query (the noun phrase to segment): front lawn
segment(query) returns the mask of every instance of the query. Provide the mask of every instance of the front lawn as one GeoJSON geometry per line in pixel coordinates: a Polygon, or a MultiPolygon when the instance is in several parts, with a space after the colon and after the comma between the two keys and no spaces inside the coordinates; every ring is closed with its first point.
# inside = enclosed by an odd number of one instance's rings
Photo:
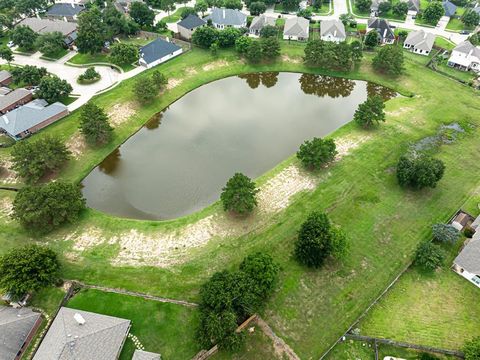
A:
{"type": "Polygon", "coordinates": [[[451,67],[447,65],[446,60],[441,60],[437,65],[438,70],[445,73],[449,76],[464,82],[468,83],[473,80],[476,76],[474,72],[470,71],[462,71],[451,67]]]}
{"type": "Polygon", "coordinates": [[[181,19],[181,15],[183,10],[189,7],[180,7],[173,13],[162,19],[162,21],[163,21],[167,23],[175,23],[180,21],[181,19]]]}
{"type": "MultiPolygon", "coordinates": [[[[85,65],[102,63],[107,64],[111,64],[110,58],[108,54],[101,53],[93,54],[86,53],[86,54],[78,53],[70,59],[68,62],[77,65],[85,65]]],[[[130,64],[120,66],[124,70],[122,71],[128,72],[136,67],[130,64]]]]}
{"type": "Polygon", "coordinates": [[[65,56],[69,53],[69,50],[67,49],[61,49],[61,50],[55,53],[47,54],[45,54],[40,58],[53,61],[60,59],[65,56]]]}
{"type": "Polygon", "coordinates": [[[447,25],[446,29],[449,30],[455,31],[468,30],[472,30],[476,27],[469,27],[464,24],[459,18],[451,18],[447,25]]]}
{"type": "MultiPolygon", "coordinates": [[[[195,333],[197,326],[197,310],[175,304],[163,303],[130,296],[104,292],[88,289],[80,292],[69,301],[67,307],[131,320],[131,326],[130,333],[136,336],[146,351],[160,353],[164,360],[182,360],[192,358],[200,350],[195,340],[195,333]]],[[[120,358],[122,360],[130,360],[136,347],[129,337],[125,343],[120,358]]]]}
{"type": "MultiPolygon", "coordinates": [[[[449,51],[453,49],[456,45],[450,41],[440,36],[436,36],[435,42],[434,45],[442,48],[449,51]]],[[[434,49],[433,51],[435,51],[434,49]]]]}

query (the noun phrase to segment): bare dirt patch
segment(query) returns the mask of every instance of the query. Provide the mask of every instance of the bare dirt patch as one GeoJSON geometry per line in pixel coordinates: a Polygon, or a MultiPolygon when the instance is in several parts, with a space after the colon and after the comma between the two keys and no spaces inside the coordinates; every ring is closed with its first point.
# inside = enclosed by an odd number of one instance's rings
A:
{"type": "Polygon", "coordinates": [[[356,148],[361,144],[365,142],[371,138],[368,134],[363,136],[358,136],[344,137],[336,140],[336,144],[337,154],[335,158],[335,162],[341,160],[342,158],[350,153],[350,151],[356,148]]]}
{"type": "Polygon", "coordinates": [[[83,251],[103,243],[107,240],[103,235],[102,231],[99,229],[94,227],[90,227],[82,231],[73,233],[68,235],[64,238],[64,241],[68,241],[73,240],[74,244],[72,249],[76,251],[83,251]]]}
{"type": "Polygon", "coordinates": [[[180,85],[183,81],[183,79],[180,79],[173,78],[169,79],[167,84],[166,87],[167,90],[170,90],[180,85]]]}
{"type": "Polygon", "coordinates": [[[218,60],[205,65],[204,65],[202,69],[205,71],[209,71],[224,67],[228,66],[229,64],[229,62],[224,60],[218,60]]]}
{"type": "Polygon", "coordinates": [[[189,76],[193,76],[197,74],[198,72],[195,68],[191,67],[189,67],[185,69],[186,74],[189,76]]]}
{"type": "Polygon", "coordinates": [[[119,103],[114,105],[111,111],[107,114],[110,120],[110,124],[114,127],[116,127],[122,124],[126,121],[132,116],[135,115],[137,109],[136,105],[132,102],[127,102],[123,103],[119,103]]]}
{"type": "Polygon", "coordinates": [[[12,221],[11,216],[13,213],[13,201],[8,198],[4,198],[0,200],[0,218],[4,218],[7,222],[12,221]]]}
{"type": "Polygon", "coordinates": [[[87,145],[83,136],[80,132],[77,131],[67,142],[66,145],[67,147],[70,151],[74,159],[79,159],[80,157],[84,152],[87,147],[87,145]]]}
{"type": "Polygon", "coordinates": [[[0,163],[0,181],[4,184],[14,184],[18,182],[19,178],[15,172],[15,171],[11,170],[13,163],[9,160],[4,160],[3,163],[0,163]]]}
{"type": "Polygon", "coordinates": [[[295,64],[299,64],[303,61],[302,60],[301,58],[294,58],[287,55],[282,55],[281,57],[282,61],[291,63],[295,64]]]}

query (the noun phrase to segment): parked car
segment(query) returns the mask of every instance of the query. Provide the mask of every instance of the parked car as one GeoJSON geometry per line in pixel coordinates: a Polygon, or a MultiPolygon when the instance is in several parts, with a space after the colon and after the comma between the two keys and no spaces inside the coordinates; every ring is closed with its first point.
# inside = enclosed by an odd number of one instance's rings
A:
{"type": "Polygon", "coordinates": [[[461,30],[459,33],[463,35],[467,35],[470,34],[470,31],[466,30],[461,30]]]}
{"type": "Polygon", "coordinates": [[[7,44],[8,47],[11,48],[15,46],[14,42],[13,41],[9,41],[7,44]]]}

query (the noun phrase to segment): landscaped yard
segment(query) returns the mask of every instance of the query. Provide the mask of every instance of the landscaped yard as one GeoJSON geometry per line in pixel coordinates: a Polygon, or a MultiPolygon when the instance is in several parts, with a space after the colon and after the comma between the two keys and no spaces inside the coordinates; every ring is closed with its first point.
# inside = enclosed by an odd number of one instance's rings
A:
{"type": "MultiPolygon", "coordinates": [[[[68,307],[131,320],[131,326],[130,333],[136,336],[146,351],[160,353],[164,360],[182,360],[192,358],[199,349],[195,341],[195,333],[197,326],[197,313],[196,309],[173,304],[165,303],[124,295],[103,292],[95,290],[82,290],[69,301],[68,307]]],[[[119,359],[130,360],[135,349],[135,345],[131,339],[127,339],[119,359]]]]}
{"type": "Polygon", "coordinates": [[[459,18],[451,18],[447,25],[446,29],[454,31],[468,30],[472,30],[476,27],[469,27],[464,24],[459,18]]]}
{"type": "Polygon", "coordinates": [[[451,67],[446,64],[446,60],[438,63],[437,66],[438,70],[439,70],[454,78],[467,83],[471,81],[475,78],[476,74],[470,71],[462,71],[451,67]]]}
{"type": "Polygon", "coordinates": [[[185,8],[186,7],[181,7],[176,10],[176,11],[169,15],[163,18],[162,21],[166,22],[167,23],[175,23],[181,20],[181,16],[182,12],[185,8]]]}
{"type": "MultiPolygon", "coordinates": [[[[80,65],[84,65],[100,63],[106,63],[110,64],[111,62],[108,54],[101,53],[95,54],[91,54],[87,53],[83,54],[82,53],[78,53],[68,61],[73,64],[80,65]]],[[[132,70],[134,66],[130,64],[121,66],[124,72],[132,70]]]]}
{"type": "Polygon", "coordinates": [[[43,55],[41,58],[48,60],[56,61],[57,60],[65,56],[69,53],[69,50],[65,49],[62,49],[62,50],[55,53],[52,53],[47,55],[43,55]]]}

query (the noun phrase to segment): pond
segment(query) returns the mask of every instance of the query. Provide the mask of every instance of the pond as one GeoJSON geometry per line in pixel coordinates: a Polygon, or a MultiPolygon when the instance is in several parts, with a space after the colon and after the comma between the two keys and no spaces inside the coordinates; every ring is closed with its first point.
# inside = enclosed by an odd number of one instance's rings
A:
{"type": "Polygon", "coordinates": [[[236,172],[241,172],[252,178],[258,177],[297,151],[299,145],[307,139],[325,136],[351,120],[358,105],[370,95],[377,93],[387,98],[393,94],[386,88],[367,82],[306,74],[282,73],[260,73],[227,78],[203,86],[191,92],[151,119],[144,127],[110,155],[83,180],[83,190],[88,206],[117,216],[141,219],[171,219],[193,213],[217,201],[225,182],[236,172]]]}

